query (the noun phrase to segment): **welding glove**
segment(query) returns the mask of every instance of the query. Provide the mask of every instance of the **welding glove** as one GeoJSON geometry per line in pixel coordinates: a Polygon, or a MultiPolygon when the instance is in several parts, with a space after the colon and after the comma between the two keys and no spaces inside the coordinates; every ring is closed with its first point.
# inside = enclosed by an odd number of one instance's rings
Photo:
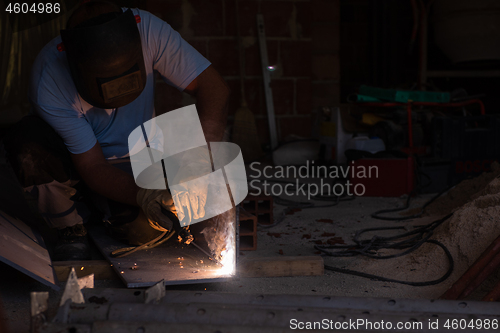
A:
{"type": "Polygon", "coordinates": [[[173,200],[177,209],[178,219],[185,224],[189,224],[195,219],[199,219],[205,217],[205,205],[207,200],[208,186],[208,182],[203,176],[212,172],[212,166],[208,149],[204,147],[198,147],[184,154],[180,160],[180,167],[178,172],[173,179],[173,183],[178,185],[171,187],[173,200]]]}
{"type": "Polygon", "coordinates": [[[162,213],[162,208],[168,211],[170,211],[177,216],[175,205],[169,190],[156,190],[140,188],[137,194],[137,203],[142,209],[148,220],[151,227],[160,231],[170,231],[173,227],[173,223],[166,215],[162,213]]]}

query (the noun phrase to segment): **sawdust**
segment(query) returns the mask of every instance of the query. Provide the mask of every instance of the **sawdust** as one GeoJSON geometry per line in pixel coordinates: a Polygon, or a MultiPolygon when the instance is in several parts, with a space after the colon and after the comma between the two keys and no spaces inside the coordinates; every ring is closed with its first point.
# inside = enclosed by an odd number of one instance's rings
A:
{"type": "Polygon", "coordinates": [[[340,237],[335,237],[328,239],[326,243],[330,245],[341,244],[345,244],[344,240],[340,237]]]}
{"type": "Polygon", "coordinates": [[[473,179],[468,179],[463,181],[449,191],[446,195],[439,198],[433,203],[426,208],[427,215],[433,215],[446,214],[462,206],[471,200],[495,178],[500,175],[500,163],[494,162],[491,166],[491,172],[486,172],[473,179]]]}
{"type": "MultiPolygon", "coordinates": [[[[475,261],[479,256],[500,234],[500,166],[496,163],[492,167],[492,172],[485,173],[476,178],[462,182],[445,196],[436,201],[427,211],[429,216],[412,221],[413,225],[424,225],[453,212],[453,216],[437,228],[431,238],[441,242],[450,252],[454,260],[455,267],[451,277],[439,285],[434,296],[437,297],[456,281],[475,261]]],[[[405,256],[389,260],[369,260],[363,271],[378,275],[400,280],[411,281],[426,281],[435,280],[445,274],[449,266],[444,251],[434,244],[426,243],[415,251],[405,256]],[[392,276],[387,276],[387,272],[392,272],[392,276]]]]}

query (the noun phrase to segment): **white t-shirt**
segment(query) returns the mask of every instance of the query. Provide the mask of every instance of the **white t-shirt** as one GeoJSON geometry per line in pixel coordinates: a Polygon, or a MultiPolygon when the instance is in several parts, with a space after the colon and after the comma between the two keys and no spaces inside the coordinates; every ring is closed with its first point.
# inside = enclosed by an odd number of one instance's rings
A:
{"type": "Polygon", "coordinates": [[[133,129],[154,117],[154,71],[158,72],[166,83],[182,91],[202,72],[209,66],[210,62],[184,40],[170,25],[148,12],[132,8],[134,15],[139,15],[142,21],[138,24],[141,40],[147,78],[146,86],[140,96],[132,102],[122,107],[113,109],[103,109],[94,107],[86,102],[80,97],[72,80],[65,52],[59,52],[56,47],[61,41],[61,36],[56,37],[43,48],[37,57],[33,66],[30,83],[29,98],[37,114],[54,128],[63,139],[69,151],[74,154],[84,153],[93,147],[98,140],[106,159],[119,158],[128,156],[128,137],[133,129]]]}

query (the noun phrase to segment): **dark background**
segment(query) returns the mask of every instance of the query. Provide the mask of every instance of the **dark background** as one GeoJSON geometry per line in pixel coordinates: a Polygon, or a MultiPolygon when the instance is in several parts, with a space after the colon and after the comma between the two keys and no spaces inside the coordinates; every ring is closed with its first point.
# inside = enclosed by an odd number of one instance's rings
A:
{"type": "MultiPolygon", "coordinates": [[[[269,62],[279,68],[272,74],[272,85],[279,140],[292,134],[307,137],[311,135],[311,124],[316,110],[322,106],[342,106],[361,84],[392,88],[412,89],[416,87],[418,72],[418,40],[410,51],[413,17],[411,1],[395,0],[239,0],[240,27],[245,46],[246,96],[250,108],[255,115],[261,142],[266,144],[269,138],[255,17],[258,12],[264,14],[269,62]]],[[[235,0],[129,0],[114,2],[124,6],[136,7],[147,10],[170,23],[188,42],[209,59],[226,80],[232,90],[229,109],[231,117],[240,105],[238,45],[236,35],[235,0]]],[[[30,68],[35,56],[46,43],[57,35],[67,19],[65,15],[39,26],[13,33],[5,19],[6,13],[2,11],[0,42],[2,53],[0,65],[0,128],[6,128],[26,114],[29,108],[26,97],[30,68]]],[[[499,83],[497,78],[430,78],[426,89],[445,91],[463,88],[471,95],[485,93],[486,113],[497,113],[499,83]]],[[[156,98],[157,113],[161,113],[192,103],[191,99],[158,80],[156,98]]],[[[432,24],[429,24],[429,69],[454,69],[450,62],[432,42],[432,24]]]]}

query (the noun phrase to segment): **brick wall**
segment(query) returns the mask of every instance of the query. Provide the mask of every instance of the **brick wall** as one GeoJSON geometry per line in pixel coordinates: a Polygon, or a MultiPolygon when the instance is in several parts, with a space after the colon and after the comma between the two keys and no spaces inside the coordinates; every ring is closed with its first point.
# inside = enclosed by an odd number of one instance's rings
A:
{"type": "MultiPolygon", "coordinates": [[[[291,134],[309,137],[311,130],[311,115],[314,107],[324,105],[333,105],[339,102],[339,59],[338,55],[339,43],[339,0],[239,0],[240,27],[245,51],[245,96],[250,108],[254,112],[262,144],[270,141],[269,137],[256,24],[256,13],[264,14],[269,63],[278,67],[272,74],[272,87],[279,140],[291,134]]],[[[230,122],[240,104],[241,96],[239,78],[240,78],[235,8],[235,0],[146,0],[146,9],[171,24],[187,41],[212,62],[213,66],[220,72],[232,90],[229,106],[230,122]]],[[[160,112],[171,110],[193,102],[190,98],[178,94],[176,90],[168,86],[160,80],[157,84],[156,105],[160,112]]]]}

